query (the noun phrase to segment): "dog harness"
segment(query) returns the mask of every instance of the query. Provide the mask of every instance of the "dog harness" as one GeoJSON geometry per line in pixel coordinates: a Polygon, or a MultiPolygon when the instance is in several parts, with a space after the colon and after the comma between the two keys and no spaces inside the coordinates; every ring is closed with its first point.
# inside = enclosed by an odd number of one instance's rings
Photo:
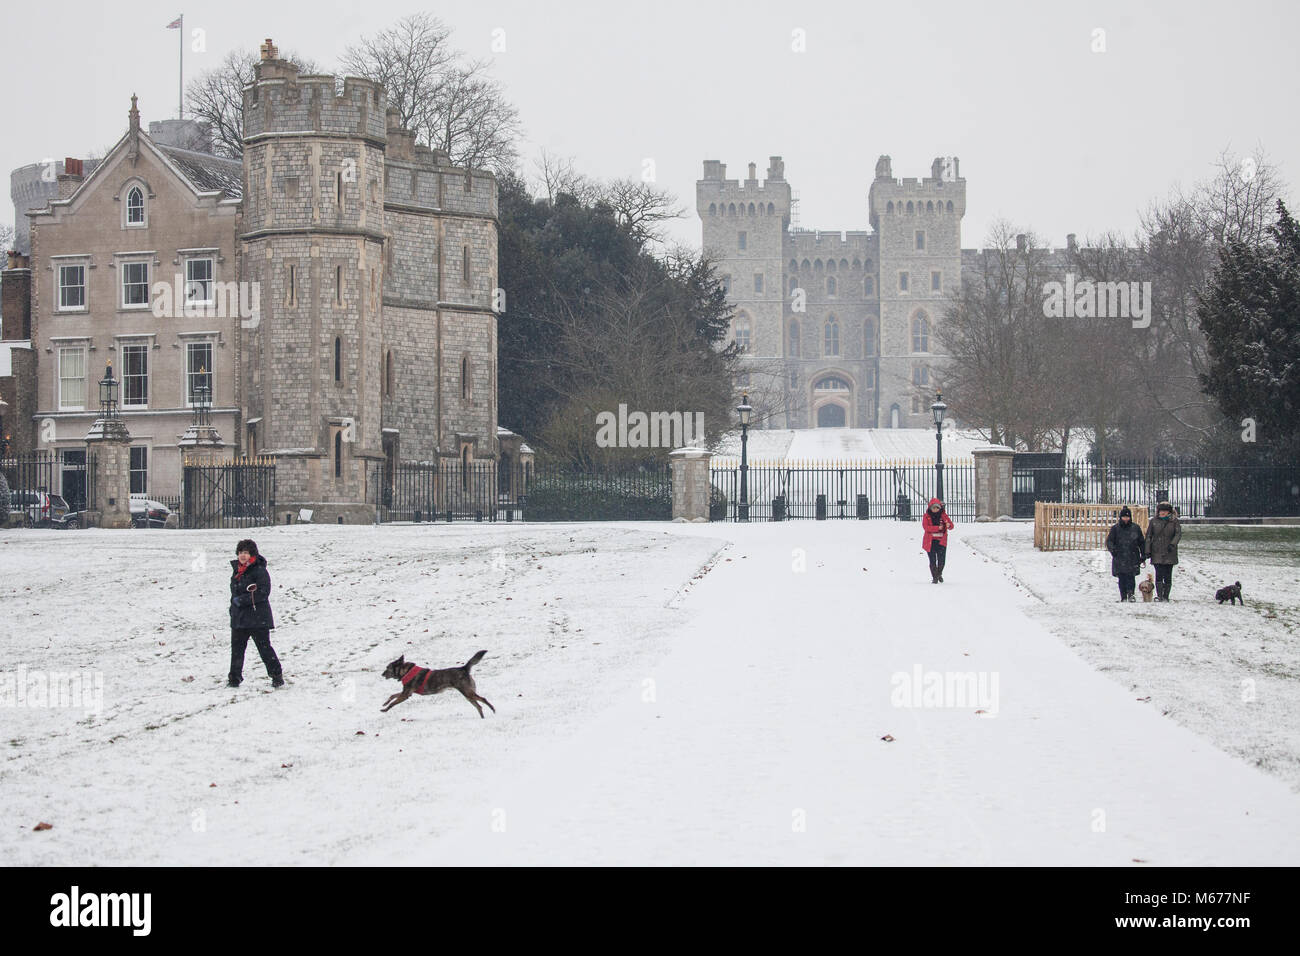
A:
{"type": "Polygon", "coordinates": [[[405,675],[401,679],[401,684],[405,687],[409,686],[413,683],[417,685],[413,688],[416,693],[423,694],[430,678],[432,674],[432,670],[415,665],[412,665],[405,675]]]}

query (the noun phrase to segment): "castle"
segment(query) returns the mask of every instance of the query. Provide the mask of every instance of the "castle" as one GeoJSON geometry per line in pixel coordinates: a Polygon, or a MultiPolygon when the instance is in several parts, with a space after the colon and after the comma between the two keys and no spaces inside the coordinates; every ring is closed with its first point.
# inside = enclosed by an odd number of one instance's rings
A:
{"type": "Polygon", "coordinates": [[[156,142],[143,130],[133,96],[127,133],[90,172],[73,160],[58,175],[58,197],[30,212],[31,256],[15,256],[5,276],[6,300],[28,282],[31,309],[12,353],[34,356],[35,394],[13,449],[50,448],[72,474],[85,455],[84,435],[98,412],[96,383],[110,360],[121,383],[121,410],[131,436],[131,492],[171,497],[179,487],[185,433],[197,403],[211,401],[211,419],[226,453],[267,455],[276,459],[276,510],[292,517],[305,507],[327,522],[373,520],[378,462],[446,460],[464,467],[499,456],[496,390],[497,186],[491,172],[452,166],[446,153],[417,144],[387,105],[384,88],[364,79],[302,74],[267,40],[253,82],[244,90],[242,163],[156,142]]]}
{"type": "Polygon", "coordinates": [[[956,158],[935,158],[929,178],[893,179],[890,157],[880,156],[868,197],[871,231],[827,233],[790,228],[794,201],[781,157],[773,156],[761,183],[751,162],[744,182],[726,179],[726,165],[707,159],[696,190],[696,207],[702,221],[704,251],[713,256],[734,310],[732,338],[744,352],[740,388],[747,389],[763,428],[851,427],[924,427],[932,424],[930,408],[944,360],[934,334],[947,295],[959,289],[963,256],[959,239],[967,189],[956,158]]]}

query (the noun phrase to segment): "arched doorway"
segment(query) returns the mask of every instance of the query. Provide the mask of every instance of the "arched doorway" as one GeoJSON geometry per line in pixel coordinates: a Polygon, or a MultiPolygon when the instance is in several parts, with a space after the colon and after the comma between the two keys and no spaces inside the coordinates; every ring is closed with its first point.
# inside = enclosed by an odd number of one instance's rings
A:
{"type": "Polygon", "coordinates": [[[817,428],[839,428],[846,427],[846,412],[844,406],[836,403],[828,403],[819,407],[817,411],[817,428]]]}

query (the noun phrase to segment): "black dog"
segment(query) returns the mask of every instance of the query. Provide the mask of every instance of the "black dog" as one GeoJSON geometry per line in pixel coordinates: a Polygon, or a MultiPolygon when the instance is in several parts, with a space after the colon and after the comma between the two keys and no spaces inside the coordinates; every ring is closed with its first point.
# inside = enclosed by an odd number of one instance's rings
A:
{"type": "Polygon", "coordinates": [[[1215,597],[1220,605],[1226,601],[1232,604],[1239,602],[1244,606],[1244,600],[1241,594],[1241,585],[1239,581],[1232,585],[1221,588],[1216,592],[1215,597]]]}
{"type": "Polygon", "coordinates": [[[399,679],[404,687],[400,692],[389,697],[380,711],[386,711],[414,694],[427,695],[437,694],[449,688],[457,689],[478,711],[481,718],[485,716],[478,702],[486,704],[495,712],[493,705],[485,698],[477,694],[475,684],[470,674],[470,668],[485,656],[486,650],[480,650],[461,667],[433,670],[404,661],[404,655],[389,664],[383,674],[383,678],[399,679]]]}

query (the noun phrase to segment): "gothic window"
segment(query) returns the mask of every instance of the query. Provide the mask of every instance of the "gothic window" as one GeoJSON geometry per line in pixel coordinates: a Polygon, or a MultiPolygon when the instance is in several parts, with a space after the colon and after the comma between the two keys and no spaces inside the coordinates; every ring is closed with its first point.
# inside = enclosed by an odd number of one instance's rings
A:
{"type": "Polygon", "coordinates": [[[801,264],[801,271],[807,271],[811,269],[811,265],[809,260],[805,258],[801,264]]]}
{"type": "Polygon", "coordinates": [[[946,204],[946,212],[951,214],[954,210],[953,204],[950,199],[946,204]]]}
{"type": "Polygon", "coordinates": [[[462,358],[461,369],[462,400],[468,400],[471,398],[471,388],[470,367],[469,358],[466,356],[462,358]]]}
{"type": "Polygon", "coordinates": [[[917,230],[915,233],[915,249],[918,251],[924,251],[926,238],[924,230],[917,230]]]}
{"type": "Polygon", "coordinates": [[[856,271],[861,269],[862,265],[860,258],[855,257],[852,262],[852,269],[856,271]]]}
{"type": "Polygon", "coordinates": [[[711,203],[709,209],[709,216],[716,216],[717,210],[716,203],[711,203]]]}
{"type": "Polygon", "coordinates": [[[927,213],[934,213],[934,205],[932,201],[927,201],[926,205],[926,209],[927,213]]]}
{"type": "Polygon", "coordinates": [[[748,207],[748,215],[752,218],[755,214],[755,207],[753,203],[750,203],[748,207]]]}
{"type": "Polygon", "coordinates": [[[146,221],[145,216],[145,203],[143,191],[140,187],[134,186],[128,192],[126,209],[128,225],[144,225],[146,221]]]}
{"type": "Polygon", "coordinates": [[[841,259],[839,267],[841,271],[847,271],[849,267],[847,259],[841,259]]]}
{"type": "Polygon", "coordinates": [[[791,321],[789,325],[789,356],[798,358],[800,354],[800,348],[799,325],[797,321],[791,321]]]}
{"type": "Polygon", "coordinates": [[[763,293],[763,273],[754,273],[754,293],[763,293]]]}
{"type": "Polygon", "coordinates": [[[839,376],[825,376],[817,381],[814,385],[814,390],[831,391],[846,391],[850,390],[850,385],[845,379],[839,376]]]}
{"type": "Polygon", "coordinates": [[[828,276],[826,280],[826,289],[827,295],[832,296],[836,295],[836,278],[833,276],[828,276]]]}
{"type": "Polygon", "coordinates": [[[798,287],[798,278],[791,276],[789,284],[789,289],[792,295],[798,287]]]}
{"type": "Polygon", "coordinates": [[[910,277],[908,272],[903,271],[898,273],[898,288],[899,292],[905,293],[909,291],[910,277]]]}
{"type": "Polygon", "coordinates": [[[832,315],[826,321],[824,331],[824,355],[829,356],[839,356],[839,326],[837,318],[832,315]]]}
{"type": "Polygon", "coordinates": [[[829,259],[826,264],[826,268],[829,273],[836,273],[836,261],[833,259],[829,259]]]}
{"type": "Polygon", "coordinates": [[[384,389],[385,393],[388,397],[392,397],[394,389],[394,357],[393,352],[390,348],[386,353],[385,359],[384,378],[384,389]]]}
{"type": "Polygon", "coordinates": [[[864,280],[864,294],[868,296],[874,295],[874,278],[868,275],[864,280]]]}
{"type": "Polygon", "coordinates": [[[892,201],[887,202],[887,214],[894,214],[894,205],[892,201]]]}
{"type": "Polygon", "coordinates": [[[746,351],[750,348],[752,328],[751,322],[748,316],[742,313],[735,321],[734,328],[734,336],[737,347],[742,351],[746,351]]]}
{"type": "Polygon", "coordinates": [[[734,218],[736,215],[736,208],[734,203],[728,205],[728,216],[734,218]]]}
{"type": "Polygon", "coordinates": [[[793,273],[798,271],[798,263],[796,259],[791,259],[789,265],[789,271],[793,273]]]}
{"type": "Polygon", "coordinates": [[[334,381],[337,383],[341,382],[341,371],[342,367],[341,354],[341,338],[336,336],[334,343],[334,381]]]}
{"type": "Polygon", "coordinates": [[[814,271],[820,274],[823,270],[823,263],[821,259],[816,259],[814,265],[814,271]]]}
{"type": "Polygon", "coordinates": [[[342,430],[337,430],[334,436],[334,475],[336,479],[342,477],[342,456],[343,452],[342,445],[342,430]]]}
{"type": "Polygon", "coordinates": [[[740,231],[738,234],[738,249],[742,251],[747,249],[747,231],[740,231]]]}
{"type": "Polygon", "coordinates": [[[865,355],[869,357],[876,354],[877,325],[874,319],[868,318],[864,324],[864,339],[865,355]]]}
{"type": "Polygon", "coordinates": [[[874,266],[873,261],[870,257],[865,260],[865,270],[869,272],[873,270],[874,266]]]}
{"type": "Polygon", "coordinates": [[[767,215],[775,215],[774,204],[769,202],[767,206],[767,215]]]}
{"type": "Polygon", "coordinates": [[[914,206],[913,202],[909,200],[906,205],[906,212],[909,216],[914,214],[914,206]]]}
{"type": "Polygon", "coordinates": [[[923,310],[913,316],[911,322],[911,338],[912,352],[917,353],[929,352],[929,340],[931,329],[931,323],[929,317],[923,310]]]}
{"type": "Polygon", "coordinates": [[[931,291],[938,292],[942,291],[941,271],[931,271],[931,291]]]}

